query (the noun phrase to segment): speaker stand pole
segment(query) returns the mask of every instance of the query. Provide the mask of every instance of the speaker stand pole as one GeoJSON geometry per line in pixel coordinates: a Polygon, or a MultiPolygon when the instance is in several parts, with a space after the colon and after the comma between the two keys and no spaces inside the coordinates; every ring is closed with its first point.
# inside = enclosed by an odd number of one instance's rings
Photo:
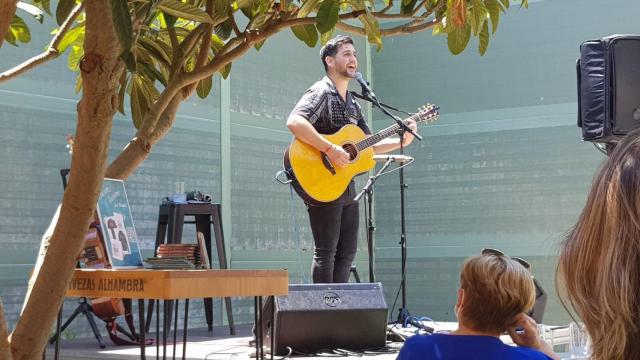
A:
{"type": "MultiPolygon", "coordinates": [[[[407,247],[406,238],[405,206],[405,190],[407,186],[404,181],[404,170],[401,166],[399,170],[400,188],[400,214],[401,230],[400,241],[399,243],[401,247],[401,284],[400,284],[402,292],[402,305],[399,309],[398,320],[397,318],[398,323],[404,325],[407,318],[411,317],[407,307],[406,278],[407,247]]],[[[400,154],[404,156],[404,148],[401,140],[400,145],[400,154]]],[[[404,128],[401,128],[400,133],[400,139],[403,139],[405,133],[404,128]]]]}
{"type": "Polygon", "coordinates": [[[369,256],[369,282],[371,283],[375,282],[375,258],[374,254],[375,250],[374,236],[375,230],[374,218],[373,207],[373,189],[372,187],[366,191],[367,202],[367,206],[368,210],[366,214],[368,213],[367,226],[367,240],[369,256]]]}

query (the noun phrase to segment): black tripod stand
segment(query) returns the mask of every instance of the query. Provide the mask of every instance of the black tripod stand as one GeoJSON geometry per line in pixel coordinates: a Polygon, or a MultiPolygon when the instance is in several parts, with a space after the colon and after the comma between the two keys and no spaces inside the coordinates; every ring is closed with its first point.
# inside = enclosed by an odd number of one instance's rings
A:
{"type": "Polygon", "coordinates": [[[79,304],[73,312],[71,316],[66,320],[64,324],[60,328],[60,321],[62,313],[62,308],[60,309],[60,313],[58,317],[57,330],[55,334],[49,339],[49,343],[52,344],[56,341],[58,337],[70,324],[77,316],[81,314],[85,316],[92,330],[100,348],[103,349],[107,346],[102,342],[102,338],[95,321],[94,315],[90,305],[85,297],[79,298],[79,304]]]}

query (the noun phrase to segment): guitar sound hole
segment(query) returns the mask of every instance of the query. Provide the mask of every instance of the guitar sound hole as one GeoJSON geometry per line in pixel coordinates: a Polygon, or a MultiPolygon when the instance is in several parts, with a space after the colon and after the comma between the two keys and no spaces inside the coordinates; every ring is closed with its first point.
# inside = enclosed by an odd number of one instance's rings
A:
{"type": "Polygon", "coordinates": [[[353,144],[346,144],[342,145],[342,147],[350,156],[350,161],[353,161],[357,156],[358,152],[356,148],[353,144]]]}

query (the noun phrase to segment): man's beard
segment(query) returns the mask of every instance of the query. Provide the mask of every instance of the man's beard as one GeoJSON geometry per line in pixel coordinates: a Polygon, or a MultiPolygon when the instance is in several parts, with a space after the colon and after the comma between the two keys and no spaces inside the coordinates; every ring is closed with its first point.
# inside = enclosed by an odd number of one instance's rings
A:
{"type": "Polygon", "coordinates": [[[349,69],[345,67],[344,69],[337,72],[339,75],[345,78],[353,78],[355,74],[355,70],[352,75],[349,73],[349,69]]]}

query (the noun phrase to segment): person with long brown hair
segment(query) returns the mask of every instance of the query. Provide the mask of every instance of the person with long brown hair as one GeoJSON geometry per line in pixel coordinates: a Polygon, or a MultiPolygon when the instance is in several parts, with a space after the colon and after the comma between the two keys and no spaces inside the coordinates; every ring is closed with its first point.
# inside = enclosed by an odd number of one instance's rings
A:
{"type": "Polygon", "coordinates": [[[556,285],[562,298],[568,301],[571,307],[583,321],[592,341],[592,360],[640,359],[640,129],[628,134],[614,149],[595,177],[585,205],[577,222],[561,244],[556,285]]]}

